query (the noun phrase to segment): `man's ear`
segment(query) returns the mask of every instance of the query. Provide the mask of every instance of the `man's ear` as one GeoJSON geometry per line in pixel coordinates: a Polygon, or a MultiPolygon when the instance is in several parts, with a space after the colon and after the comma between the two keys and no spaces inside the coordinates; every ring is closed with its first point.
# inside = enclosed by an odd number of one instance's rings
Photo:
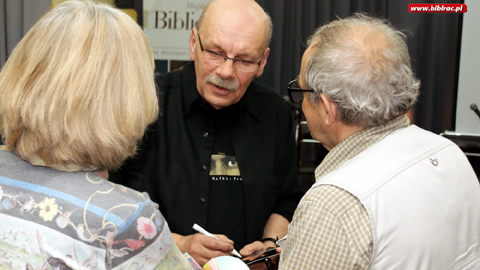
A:
{"type": "Polygon", "coordinates": [[[270,48],[266,48],[266,49],[263,56],[262,61],[260,65],[260,67],[255,76],[258,77],[259,77],[263,74],[264,68],[267,62],[267,60],[270,50],[270,48]]]}
{"type": "Polygon", "coordinates": [[[195,61],[195,53],[196,35],[196,28],[192,28],[192,32],[191,33],[189,45],[190,47],[189,56],[192,61],[195,61]]]}
{"type": "Polygon", "coordinates": [[[331,101],[323,94],[321,94],[321,98],[326,112],[325,123],[328,126],[332,126],[335,122],[337,119],[336,120],[337,105],[335,102],[331,101]]]}

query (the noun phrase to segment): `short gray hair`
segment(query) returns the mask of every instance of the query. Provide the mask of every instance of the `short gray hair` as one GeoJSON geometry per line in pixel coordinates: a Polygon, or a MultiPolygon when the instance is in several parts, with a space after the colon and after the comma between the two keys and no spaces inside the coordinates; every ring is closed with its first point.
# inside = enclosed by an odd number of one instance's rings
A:
{"type": "Polygon", "coordinates": [[[392,119],[407,112],[417,99],[420,81],[416,79],[411,69],[409,53],[405,40],[406,36],[401,32],[393,28],[387,21],[360,14],[355,15],[345,19],[339,19],[321,27],[309,38],[308,45],[312,45],[313,53],[307,65],[305,78],[306,86],[317,91],[311,94],[311,99],[315,105],[318,101],[321,93],[337,104],[337,112],[343,124],[361,126],[365,128],[381,125],[392,119]]]}

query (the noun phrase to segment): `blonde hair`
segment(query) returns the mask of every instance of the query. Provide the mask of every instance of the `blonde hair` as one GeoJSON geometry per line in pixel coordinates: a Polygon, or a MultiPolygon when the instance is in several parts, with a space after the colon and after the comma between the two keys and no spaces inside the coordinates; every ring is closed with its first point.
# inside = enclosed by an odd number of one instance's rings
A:
{"type": "Polygon", "coordinates": [[[158,106],[154,78],[154,62],[151,48],[141,28],[127,15],[119,10],[103,4],[96,4],[90,1],[66,1],[55,8],[39,20],[16,47],[0,74],[0,131],[6,145],[12,149],[22,158],[28,160],[38,155],[48,166],[54,164],[73,164],[103,170],[113,170],[119,167],[126,158],[134,154],[137,142],[141,139],[147,126],[157,118],[158,106]]]}

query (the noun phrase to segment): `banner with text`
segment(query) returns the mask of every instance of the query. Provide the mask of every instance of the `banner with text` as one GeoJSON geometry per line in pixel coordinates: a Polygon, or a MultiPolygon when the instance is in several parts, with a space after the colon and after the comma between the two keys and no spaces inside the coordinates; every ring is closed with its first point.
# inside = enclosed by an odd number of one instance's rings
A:
{"type": "Polygon", "coordinates": [[[180,60],[189,61],[189,41],[192,28],[194,28],[205,6],[210,0],[144,0],[143,4],[144,14],[144,20],[143,24],[145,33],[152,47],[155,59],[162,60],[180,60]]]}

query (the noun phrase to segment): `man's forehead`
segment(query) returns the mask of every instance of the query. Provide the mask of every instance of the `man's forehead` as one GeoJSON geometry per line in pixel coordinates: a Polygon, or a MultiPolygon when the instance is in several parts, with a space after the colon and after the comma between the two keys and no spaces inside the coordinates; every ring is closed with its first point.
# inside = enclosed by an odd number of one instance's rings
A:
{"type": "Polygon", "coordinates": [[[231,29],[235,32],[247,32],[249,31],[257,33],[258,36],[266,35],[269,29],[268,17],[261,7],[253,0],[247,0],[238,1],[240,0],[227,1],[219,0],[209,7],[204,15],[200,31],[205,32],[205,28],[209,27],[208,25],[220,28],[224,31],[231,29]]]}
{"type": "Polygon", "coordinates": [[[265,15],[265,13],[260,5],[256,1],[252,0],[215,0],[210,3],[209,7],[205,16],[210,16],[211,14],[216,15],[216,13],[220,13],[228,11],[235,11],[242,14],[251,14],[258,17],[258,16],[265,15]]]}
{"type": "Polygon", "coordinates": [[[220,25],[224,28],[228,27],[233,28],[243,29],[244,31],[250,29],[254,30],[261,33],[265,31],[268,25],[266,19],[265,14],[257,14],[253,13],[250,9],[232,9],[230,8],[222,9],[218,7],[216,8],[212,8],[205,16],[200,30],[203,31],[204,26],[211,25],[220,25]]]}
{"type": "Polygon", "coordinates": [[[254,54],[263,53],[265,49],[266,37],[266,33],[262,32],[261,28],[256,25],[249,26],[247,22],[235,24],[224,20],[212,20],[210,21],[206,21],[199,30],[204,46],[214,46],[217,48],[227,51],[233,48],[239,49],[238,53],[243,54],[254,54]]]}

